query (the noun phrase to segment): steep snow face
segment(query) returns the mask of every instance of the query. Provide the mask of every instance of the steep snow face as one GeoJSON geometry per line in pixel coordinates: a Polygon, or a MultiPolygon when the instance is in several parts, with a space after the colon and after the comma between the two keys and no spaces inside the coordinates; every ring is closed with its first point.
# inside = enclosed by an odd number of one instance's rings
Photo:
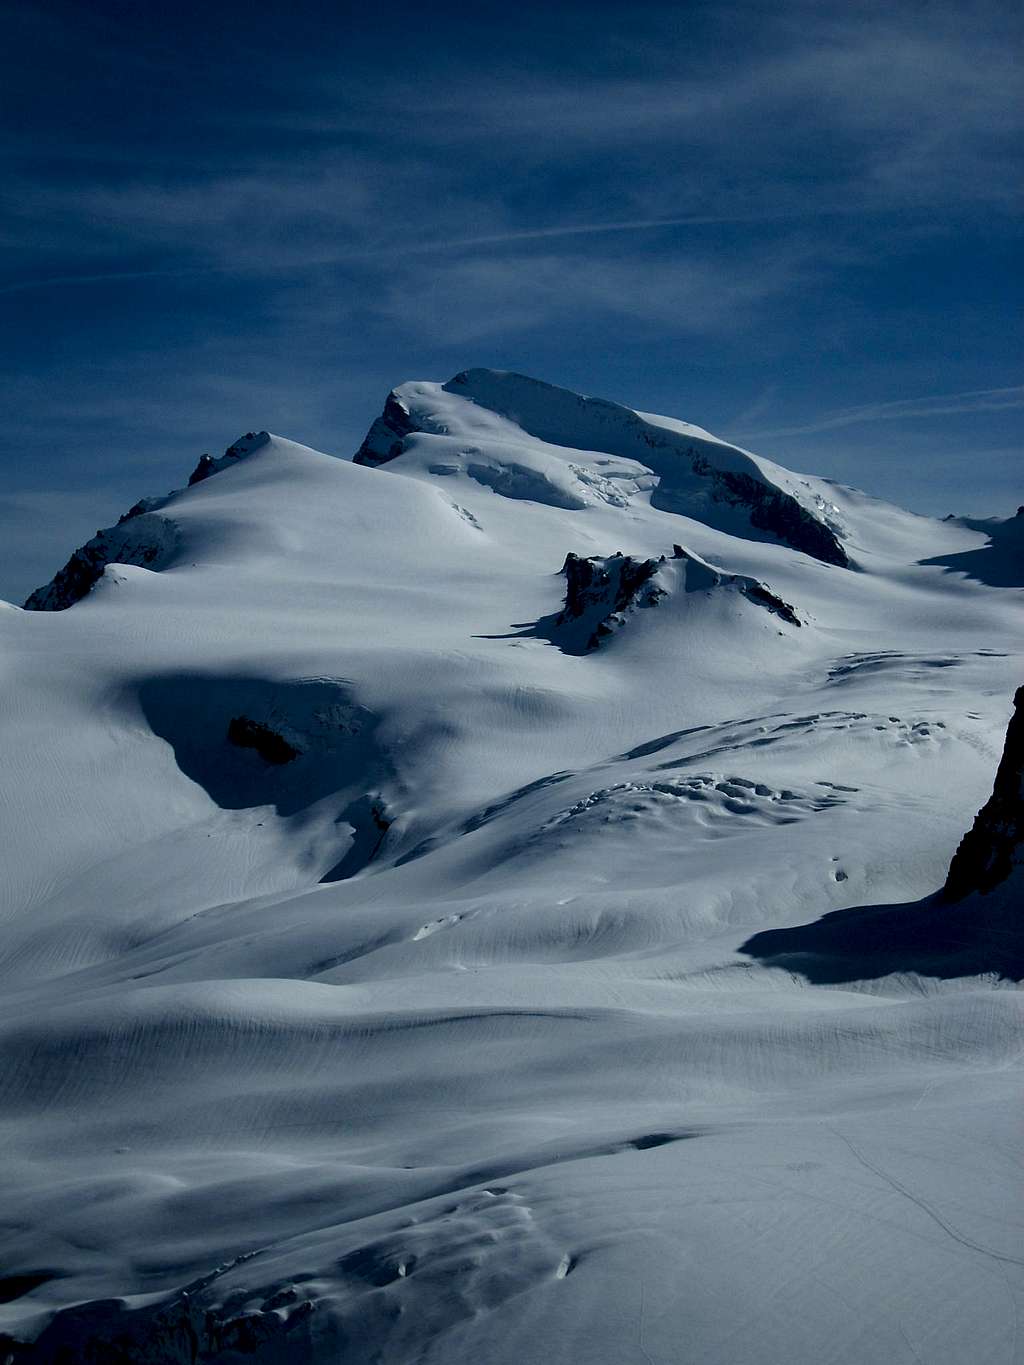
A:
{"type": "MultiPolygon", "coordinates": [[[[1012,696],[1024,672],[1024,613],[1015,569],[974,572],[996,538],[991,527],[929,520],[737,451],[698,429],[495,372],[470,371],[448,384],[403,384],[354,463],[260,432],[199,466],[189,487],[140,504],[30,604],[0,612],[0,858],[0,1357],[51,1362],[104,1359],[489,1365],[697,1359],[716,1365],[872,1365],[1009,1358],[1023,1291],[1020,1212],[1005,1194],[1019,1176],[1020,993],[1013,991],[1017,875],[952,902],[937,895],[958,842],[992,791],[1012,696]]],[[[1010,827],[983,814],[986,838],[1010,827]]]]}

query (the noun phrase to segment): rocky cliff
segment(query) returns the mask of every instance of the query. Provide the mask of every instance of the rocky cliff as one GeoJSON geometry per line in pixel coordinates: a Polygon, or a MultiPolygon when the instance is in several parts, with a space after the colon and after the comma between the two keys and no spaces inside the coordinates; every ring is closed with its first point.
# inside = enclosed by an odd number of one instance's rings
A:
{"type": "Polygon", "coordinates": [[[1003,754],[997,770],[992,794],[961,841],[953,858],[942,895],[948,901],[959,901],[973,893],[988,894],[1009,880],[1024,862],[1024,685],[1017,690],[1014,700],[1015,709],[1008,726],[1003,754]]]}

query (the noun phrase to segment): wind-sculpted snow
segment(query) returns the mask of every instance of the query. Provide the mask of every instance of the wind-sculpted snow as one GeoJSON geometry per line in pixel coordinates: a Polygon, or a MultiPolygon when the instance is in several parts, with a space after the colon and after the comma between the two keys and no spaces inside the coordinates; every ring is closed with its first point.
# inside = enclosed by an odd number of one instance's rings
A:
{"type": "Polygon", "coordinates": [[[991,527],[929,520],[740,451],[693,427],[494,371],[468,371],[449,383],[399,387],[354,462],[260,432],[199,465],[187,489],[142,501],[37,595],[46,610],[0,612],[0,855],[0,1358],[20,1364],[480,1365],[707,1361],[707,1365],[944,1365],[1012,1359],[1024,1293],[1018,1099],[1022,1014],[1016,729],[1003,741],[1024,655],[1021,595],[968,557],[989,553],[991,527]]]}

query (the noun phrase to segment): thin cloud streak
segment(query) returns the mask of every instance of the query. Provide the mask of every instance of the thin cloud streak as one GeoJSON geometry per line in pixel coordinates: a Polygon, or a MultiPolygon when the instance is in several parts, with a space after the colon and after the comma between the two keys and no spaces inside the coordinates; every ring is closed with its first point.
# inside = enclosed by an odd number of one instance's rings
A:
{"type": "Polygon", "coordinates": [[[438,251],[517,242],[686,227],[745,225],[789,221],[822,216],[860,214],[861,209],[841,208],[822,208],[810,206],[802,210],[781,210],[776,212],[693,215],[663,218],[652,218],[600,223],[588,223],[511,231],[423,243],[410,249],[416,251],[438,251]]]}
{"type": "MultiPolygon", "coordinates": [[[[833,214],[847,215],[850,209],[809,209],[805,213],[789,211],[754,215],[731,214],[705,215],[563,225],[396,244],[374,248],[358,248],[332,253],[318,252],[308,260],[285,262],[267,259],[265,272],[283,276],[359,261],[396,260],[421,255],[529,242],[680,228],[725,225],[753,225],[833,214]]],[[[0,296],[56,287],[101,284],[132,280],[188,277],[208,274],[247,275],[264,273],[260,267],[245,259],[233,263],[71,274],[16,281],[0,287],[0,296]]]]}
{"type": "Polygon", "coordinates": [[[969,391],[961,393],[928,396],[849,408],[825,415],[811,423],[767,430],[745,431],[741,433],[744,439],[759,439],[814,434],[858,424],[880,421],[926,419],[939,416],[1006,411],[1024,408],[1024,384],[1002,388],[969,391]]]}

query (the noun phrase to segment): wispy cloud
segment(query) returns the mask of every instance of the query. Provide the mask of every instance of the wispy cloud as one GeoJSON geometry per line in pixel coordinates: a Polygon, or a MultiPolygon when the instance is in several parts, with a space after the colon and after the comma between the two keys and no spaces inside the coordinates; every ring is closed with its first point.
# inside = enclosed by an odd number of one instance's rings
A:
{"type": "MultiPolygon", "coordinates": [[[[754,13],[750,43],[724,49],[712,72],[667,25],[638,17],[631,70],[610,70],[607,52],[595,71],[567,76],[557,63],[522,66],[496,57],[484,76],[437,52],[409,80],[383,80],[377,68],[341,73],[327,54],[281,55],[264,73],[265,97],[215,87],[180,111],[189,154],[168,140],[98,138],[96,128],[39,130],[36,150],[66,173],[40,175],[37,163],[13,162],[6,177],[7,255],[20,289],[34,279],[90,282],[119,265],[120,278],[189,267],[272,273],[375,254],[515,248],[515,244],[649,231],[723,226],[827,232],[835,219],[868,221],[870,215],[1011,206],[1024,109],[1011,48],[991,23],[966,27],[940,5],[930,9],[927,27],[906,11],[852,5],[834,13],[783,5],[774,21],[754,13]],[[174,257],[169,266],[125,258],[154,251],[174,257]],[[52,268],[73,253],[78,269],[52,268]]],[[[74,35],[101,64],[123,49],[125,34],[96,16],[74,35]]],[[[159,90],[160,49],[155,40],[136,56],[159,90]]]]}
{"type": "Polygon", "coordinates": [[[771,409],[774,404],[779,391],[779,385],[775,382],[762,387],[752,400],[737,414],[732,418],[728,425],[729,429],[735,429],[740,431],[749,430],[751,425],[771,409]]]}
{"type": "Polygon", "coordinates": [[[210,274],[238,275],[271,272],[282,278],[306,271],[344,264],[398,262],[407,258],[475,251],[492,247],[517,246],[592,237],[661,233],[671,230],[781,222],[807,215],[779,213],[775,214],[713,214],[607,222],[569,223],[472,235],[394,240],[384,245],[347,247],[323,243],[292,248],[291,254],[254,252],[233,257],[229,255],[219,263],[71,273],[16,280],[0,287],[0,296],[70,286],[106,285],[120,281],[185,278],[210,274]]]}
{"type": "Polygon", "coordinates": [[[907,7],[851,4],[832,11],[799,4],[778,6],[774,23],[752,14],[746,43],[722,45],[712,66],[675,34],[645,35],[641,21],[634,44],[645,68],[642,75],[600,70],[569,81],[558,69],[501,70],[418,73],[417,80],[383,87],[371,77],[340,95],[328,75],[314,76],[315,106],[304,108],[279,100],[252,115],[272,127],[329,139],[368,129],[392,144],[434,149],[459,158],[491,154],[510,168],[550,168],[592,155],[606,165],[605,193],[694,210],[710,189],[703,167],[715,169],[711,185],[722,212],[749,200],[797,210],[853,200],[863,212],[932,202],[1010,204],[1013,178],[994,173],[1017,159],[1014,141],[1024,125],[1014,37],[993,6],[968,27],[955,6],[933,6],[926,22],[907,7]]]}
{"type": "Polygon", "coordinates": [[[596,320],[628,319],[638,333],[654,338],[669,328],[675,336],[742,336],[766,306],[812,276],[818,267],[812,252],[782,249],[769,262],[752,252],[735,253],[726,261],[696,249],[680,254],[662,249],[658,254],[607,254],[554,251],[461,256],[442,260],[410,261],[385,273],[363,306],[389,322],[429,338],[444,338],[445,344],[470,345],[530,328],[578,328],[596,320]]]}
{"type": "Polygon", "coordinates": [[[847,208],[823,210],[809,206],[803,210],[694,214],[672,217],[634,219],[622,221],[571,223],[422,242],[406,248],[407,251],[425,252],[471,248],[614,234],[646,233],[681,228],[700,228],[712,226],[753,226],[799,220],[814,216],[844,215],[852,212],[847,208]]]}
{"type": "Polygon", "coordinates": [[[1024,385],[919,397],[847,408],[824,414],[810,422],[766,430],[744,430],[739,433],[746,439],[758,439],[815,434],[864,423],[900,420],[921,420],[944,416],[1002,412],[1024,408],[1024,385]]]}

